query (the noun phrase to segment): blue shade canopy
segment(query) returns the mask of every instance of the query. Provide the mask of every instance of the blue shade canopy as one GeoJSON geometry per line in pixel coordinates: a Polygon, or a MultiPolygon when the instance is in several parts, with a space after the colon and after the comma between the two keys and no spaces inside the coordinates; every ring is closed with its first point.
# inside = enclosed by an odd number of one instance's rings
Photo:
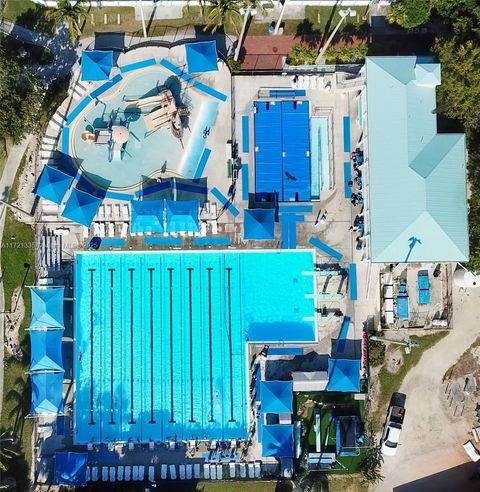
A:
{"type": "Polygon", "coordinates": [[[51,201],[57,204],[61,204],[64,197],[73,182],[73,178],[61,171],[47,165],[45,165],[39,178],[35,186],[34,191],[35,194],[43,198],[51,201]]]}
{"type": "Polygon", "coordinates": [[[62,356],[62,342],[63,330],[30,330],[31,350],[31,355],[30,372],[41,371],[64,371],[62,356]]]}
{"type": "Polygon", "coordinates": [[[274,233],[275,209],[252,209],[250,210],[245,210],[244,225],[244,239],[249,240],[270,240],[274,239],[274,233]]]}
{"type": "Polygon", "coordinates": [[[218,71],[216,40],[202,42],[192,43],[186,44],[186,54],[188,70],[189,73],[218,71]]]}
{"type": "Polygon", "coordinates": [[[292,413],[293,393],[293,385],[292,381],[262,381],[261,386],[261,409],[263,413],[292,413]]]}
{"type": "Polygon", "coordinates": [[[199,221],[198,217],[199,211],[199,204],[198,200],[186,201],[176,201],[166,200],[166,224],[167,232],[199,232],[199,221]]]}
{"type": "Polygon", "coordinates": [[[262,428],[262,456],[267,457],[293,457],[293,425],[264,425],[262,428]]]}
{"type": "Polygon", "coordinates": [[[90,226],[97,212],[102,200],[88,193],[81,191],[74,187],[65,205],[62,216],[87,227],[90,226]]]}
{"type": "Polygon", "coordinates": [[[32,316],[30,324],[30,331],[39,328],[64,328],[64,319],[63,315],[64,303],[64,288],[62,287],[48,288],[31,288],[32,310],[32,316]]]}
{"type": "Polygon", "coordinates": [[[63,372],[45,372],[41,373],[34,373],[30,375],[32,388],[32,405],[31,414],[57,414],[63,412],[63,372]]]}
{"type": "Polygon", "coordinates": [[[82,80],[85,81],[99,81],[108,80],[113,66],[113,51],[104,51],[92,50],[90,51],[83,51],[81,60],[82,80]]]}
{"type": "Polygon", "coordinates": [[[330,358],[328,362],[328,372],[329,380],[327,388],[328,391],[347,392],[359,392],[360,388],[360,360],[336,359],[330,358]]]}
{"type": "Polygon", "coordinates": [[[131,221],[131,232],[136,233],[142,232],[163,233],[164,231],[164,200],[150,200],[148,201],[131,201],[132,218],[131,221]]]}
{"type": "Polygon", "coordinates": [[[82,486],[86,484],[87,474],[87,467],[88,453],[61,452],[55,452],[55,484],[62,485],[82,486]]]}

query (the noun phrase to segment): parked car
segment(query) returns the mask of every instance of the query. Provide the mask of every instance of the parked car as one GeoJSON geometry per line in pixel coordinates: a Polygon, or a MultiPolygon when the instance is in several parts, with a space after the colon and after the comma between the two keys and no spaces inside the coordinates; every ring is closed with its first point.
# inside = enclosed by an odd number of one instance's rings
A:
{"type": "Polygon", "coordinates": [[[405,407],[406,395],[402,393],[394,393],[391,400],[381,440],[381,453],[387,456],[394,456],[396,453],[399,445],[400,437],[405,415],[405,407]]]}

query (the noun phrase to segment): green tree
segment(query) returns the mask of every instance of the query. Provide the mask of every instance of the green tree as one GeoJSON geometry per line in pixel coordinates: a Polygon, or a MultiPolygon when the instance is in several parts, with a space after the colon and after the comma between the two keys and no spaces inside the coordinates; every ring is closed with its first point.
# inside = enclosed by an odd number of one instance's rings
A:
{"type": "Polygon", "coordinates": [[[397,24],[407,29],[415,27],[424,24],[429,20],[431,7],[430,0],[396,0],[391,6],[390,12],[387,15],[387,20],[391,23],[397,24]]]}
{"type": "Polygon", "coordinates": [[[295,66],[306,64],[315,64],[316,59],[318,54],[316,49],[309,48],[301,44],[298,44],[293,46],[288,54],[287,59],[287,64],[295,66]]]}
{"type": "Polygon", "coordinates": [[[15,457],[19,456],[18,445],[17,447],[16,439],[12,432],[2,429],[0,432],[0,472],[6,472],[9,468],[10,463],[15,457]]]}
{"type": "Polygon", "coordinates": [[[210,30],[213,34],[222,26],[225,32],[232,31],[238,34],[238,27],[241,21],[240,6],[239,0],[209,0],[208,2],[205,0],[201,0],[201,7],[206,23],[205,30],[210,30]]]}
{"type": "Polygon", "coordinates": [[[68,25],[69,31],[72,38],[78,38],[81,34],[80,24],[85,20],[86,14],[86,10],[82,4],[81,4],[83,0],[79,0],[72,5],[69,0],[58,0],[57,7],[47,12],[47,18],[53,21],[57,25],[65,23],[68,25]]]}
{"type": "Polygon", "coordinates": [[[364,477],[363,482],[373,485],[377,484],[382,481],[384,477],[380,474],[381,465],[383,461],[383,457],[380,448],[377,444],[374,433],[370,433],[366,434],[364,446],[365,446],[365,455],[360,464],[360,468],[364,477]]]}
{"type": "Polygon", "coordinates": [[[338,48],[330,46],[325,52],[324,56],[327,63],[338,64],[361,63],[363,62],[368,52],[368,45],[365,43],[361,43],[355,46],[343,45],[338,48]]]}
{"type": "Polygon", "coordinates": [[[20,65],[17,59],[8,55],[4,48],[2,43],[0,47],[0,135],[4,138],[10,138],[15,144],[20,142],[27,133],[34,133],[38,131],[40,126],[39,117],[43,95],[43,89],[37,78],[29,71],[20,65]]]}

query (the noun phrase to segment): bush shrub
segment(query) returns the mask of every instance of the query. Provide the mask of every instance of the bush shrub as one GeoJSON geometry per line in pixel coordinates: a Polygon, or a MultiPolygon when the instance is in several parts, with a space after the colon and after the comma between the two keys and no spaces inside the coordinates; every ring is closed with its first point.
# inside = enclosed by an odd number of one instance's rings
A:
{"type": "Polygon", "coordinates": [[[424,24],[429,20],[431,8],[431,4],[430,0],[397,0],[391,5],[391,9],[387,16],[387,20],[391,23],[397,24],[404,28],[409,29],[424,24]]]}
{"type": "Polygon", "coordinates": [[[315,64],[316,60],[318,54],[316,49],[309,48],[301,44],[298,44],[293,46],[287,56],[287,64],[296,66],[301,65],[307,64],[308,65],[315,64]]]}
{"type": "Polygon", "coordinates": [[[369,339],[368,346],[369,362],[371,367],[379,367],[384,363],[385,359],[385,354],[386,348],[384,342],[369,339]]]}
{"type": "Polygon", "coordinates": [[[368,49],[368,45],[365,43],[361,43],[355,46],[345,45],[338,48],[332,47],[327,48],[325,52],[325,59],[327,64],[339,64],[358,63],[362,63],[367,55],[368,49]]]}

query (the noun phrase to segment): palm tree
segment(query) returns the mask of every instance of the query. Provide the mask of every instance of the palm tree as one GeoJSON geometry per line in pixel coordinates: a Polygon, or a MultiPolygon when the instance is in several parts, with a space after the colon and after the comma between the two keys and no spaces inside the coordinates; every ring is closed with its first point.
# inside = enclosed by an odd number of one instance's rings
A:
{"type": "Polygon", "coordinates": [[[8,465],[11,460],[20,454],[16,445],[16,439],[12,432],[1,429],[0,432],[0,471],[5,472],[8,470],[8,465]]]}
{"type": "Polygon", "coordinates": [[[238,24],[241,18],[240,9],[241,5],[238,0],[209,0],[207,3],[205,0],[201,0],[202,13],[207,6],[206,24],[205,29],[206,30],[210,29],[212,33],[215,33],[219,27],[224,27],[225,31],[232,30],[238,34],[238,24]]]}
{"type": "Polygon", "coordinates": [[[234,56],[234,60],[238,61],[245,34],[246,29],[250,16],[259,13],[263,16],[265,13],[265,4],[272,4],[271,0],[266,1],[254,0],[243,0],[241,4],[244,18],[241,32],[238,40],[237,45],[234,56]]]}
{"type": "Polygon", "coordinates": [[[69,31],[72,37],[79,37],[81,34],[81,30],[79,24],[86,18],[86,11],[81,2],[84,0],[77,0],[76,4],[72,4],[67,0],[58,0],[57,4],[57,8],[48,11],[47,16],[51,20],[57,25],[65,23],[68,25],[69,31]]]}

